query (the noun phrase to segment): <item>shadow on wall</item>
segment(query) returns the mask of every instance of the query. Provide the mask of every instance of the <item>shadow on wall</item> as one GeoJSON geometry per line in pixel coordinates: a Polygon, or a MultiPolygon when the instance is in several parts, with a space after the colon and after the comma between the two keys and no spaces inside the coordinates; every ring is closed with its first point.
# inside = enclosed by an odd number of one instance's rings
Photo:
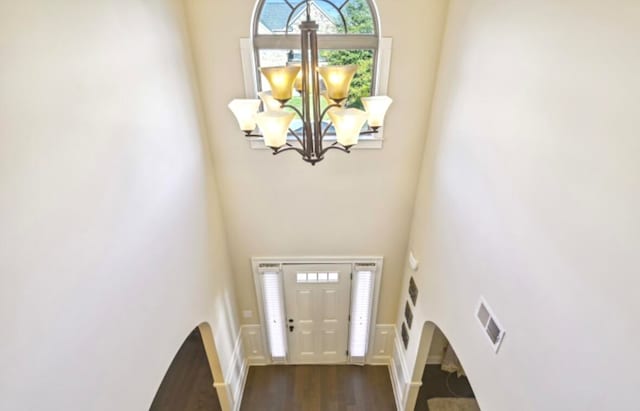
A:
{"type": "Polygon", "coordinates": [[[221,410],[220,402],[213,385],[214,379],[211,369],[215,370],[214,364],[211,364],[205,348],[203,337],[207,339],[208,324],[203,324],[192,331],[182,345],[171,363],[150,407],[150,411],[196,411],[204,409],[214,411],[221,410]]]}
{"type": "Polygon", "coordinates": [[[471,385],[465,374],[464,369],[453,348],[444,334],[437,325],[431,322],[426,322],[423,327],[418,357],[413,375],[422,382],[416,402],[415,411],[480,411],[471,385]]]}

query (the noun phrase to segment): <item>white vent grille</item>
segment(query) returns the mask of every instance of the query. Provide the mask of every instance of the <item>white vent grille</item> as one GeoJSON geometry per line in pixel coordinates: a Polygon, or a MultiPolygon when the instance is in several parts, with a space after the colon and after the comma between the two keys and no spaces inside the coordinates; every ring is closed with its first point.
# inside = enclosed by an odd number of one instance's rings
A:
{"type": "Polygon", "coordinates": [[[497,353],[504,338],[505,334],[505,330],[499,323],[492,311],[483,298],[481,298],[478,308],[476,312],[476,316],[483,330],[496,353],[497,353]]]}

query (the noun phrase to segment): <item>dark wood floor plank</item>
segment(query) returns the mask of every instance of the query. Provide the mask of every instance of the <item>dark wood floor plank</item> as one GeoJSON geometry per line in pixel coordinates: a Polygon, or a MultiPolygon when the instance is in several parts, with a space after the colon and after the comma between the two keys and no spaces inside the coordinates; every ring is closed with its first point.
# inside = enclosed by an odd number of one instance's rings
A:
{"type": "Polygon", "coordinates": [[[213,379],[200,333],[196,328],[182,345],[171,364],[151,405],[150,411],[221,411],[220,403],[213,385],[213,379]]]}
{"type": "Polygon", "coordinates": [[[279,366],[251,367],[248,376],[243,397],[241,411],[396,411],[395,402],[387,367],[381,366],[313,365],[301,366],[279,366]]]}
{"type": "Polygon", "coordinates": [[[432,398],[453,397],[470,398],[474,398],[474,394],[471,385],[466,377],[459,377],[455,374],[452,374],[442,371],[440,365],[426,365],[424,371],[422,379],[423,384],[420,388],[416,405],[415,411],[429,411],[427,401],[432,398]]]}

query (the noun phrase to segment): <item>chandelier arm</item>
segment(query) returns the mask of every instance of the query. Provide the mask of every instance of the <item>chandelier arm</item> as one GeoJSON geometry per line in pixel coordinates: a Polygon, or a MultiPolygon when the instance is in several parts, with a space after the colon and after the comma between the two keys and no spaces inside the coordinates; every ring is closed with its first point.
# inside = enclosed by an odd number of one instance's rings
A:
{"type": "Polygon", "coordinates": [[[304,119],[304,117],[302,113],[299,109],[294,106],[290,104],[285,104],[287,105],[282,105],[281,109],[282,108],[289,108],[293,110],[301,119],[304,119]]]}
{"type": "Polygon", "coordinates": [[[341,107],[339,104],[335,103],[328,105],[323,111],[320,117],[320,122],[322,122],[323,121],[325,116],[330,109],[336,107],[341,107]]]}
{"type": "Polygon", "coordinates": [[[379,130],[375,129],[371,129],[363,131],[362,131],[358,134],[361,135],[373,135],[378,134],[379,130]]]}
{"type": "MultiPolygon", "coordinates": [[[[284,105],[282,105],[282,108],[289,108],[293,110],[300,118],[304,123],[304,120],[305,122],[303,113],[296,107],[292,105],[288,104],[284,105]]],[[[301,145],[304,151],[304,149],[306,149],[305,143],[303,141],[300,137],[294,130],[290,129],[289,130],[289,131],[298,141],[301,145]]]]}
{"type": "MultiPolygon", "coordinates": [[[[323,111],[320,117],[320,125],[324,119],[324,118],[330,109],[336,107],[340,107],[340,105],[336,103],[335,103],[328,105],[323,111]]],[[[327,125],[322,132],[320,138],[323,139],[326,135],[332,124],[333,123],[329,121],[327,125]]]]}
{"type": "Polygon", "coordinates": [[[301,149],[297,147],[295,147],[287,143],[286,147],[285,148],[279,147],[281,148],[272,148],[274,157],[275,156],[288,151],[294,151],[298,152],[301,156],[305,157],[305,152],[301,149]]]}
{"type": "Polygon", "coordinates": [[[326,137],[328,131],[332,125],[334,123],[330,122],[329,122],[323,131],[322,136],[322,138],[326,137]]]}
{"type": "Polygon", "coordinates": [[[304,151],[304,143],[297,133],[293,130],[294,129],[289,128],[289,132],[295,137],[302,147],[304,151]]]}
{"type": "Polygon", "coordinates": [[[350,153],[350,147],[345,147],[336,142],[331,145],[325,148],[321,153],[320,157],[322,158],[326,152],[333,149],[341,151],[346,153],[350,153]]]}

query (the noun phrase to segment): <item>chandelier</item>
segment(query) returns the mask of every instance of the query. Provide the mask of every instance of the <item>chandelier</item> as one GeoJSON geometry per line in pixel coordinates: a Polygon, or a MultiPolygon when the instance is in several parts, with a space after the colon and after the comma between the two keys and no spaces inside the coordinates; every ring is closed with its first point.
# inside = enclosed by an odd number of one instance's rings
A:
{"type": "MultiPolygon", "coordinates": [[[[265,145],[273,150],[273,154],[277,155],[289,151],[295,151],[307,162],[313,165],[323,160],[326,153],[331,150],[338,150],[347,153],[358,143],[360,136],[376,134],[383,125],[385,115],[393,99],[386,96],[374,96],[361,98],[365,111],[348,107],[346,103],[351,82],[358,68],[355,64],[340,66],[320,66],[317,33],[319,25],[311,19],[311,7],[310,0],[306,0],[306,20],[300,23],[301,49],[301,64],[273,67],[263,67],[259,69],[271,86],[271,91],[259,93],[260,99],[234,99],[229,106],[246,137],[260,137],[264,139],[265,145]],[[293,96],[294,89],[299,93],[301,101],[300,109],[289,103],[293,96]],[[302,122],[302,126],[293,131],[291,125],[296,115],[302,122]],[[335,132],[335,142],[324,141],[332,127],[335,132]],[[322,108],[321,97],[326,100],[326,107],[322,108]],[[297,141],[287,139],[290,134],[297,141]],[[261,134],[254,133],[258,126],[261,134]],[[262,104],[265,111],[258,112],[262,104]]],[[[339,10],[344,23],[345,18],[339,10]]]]}

